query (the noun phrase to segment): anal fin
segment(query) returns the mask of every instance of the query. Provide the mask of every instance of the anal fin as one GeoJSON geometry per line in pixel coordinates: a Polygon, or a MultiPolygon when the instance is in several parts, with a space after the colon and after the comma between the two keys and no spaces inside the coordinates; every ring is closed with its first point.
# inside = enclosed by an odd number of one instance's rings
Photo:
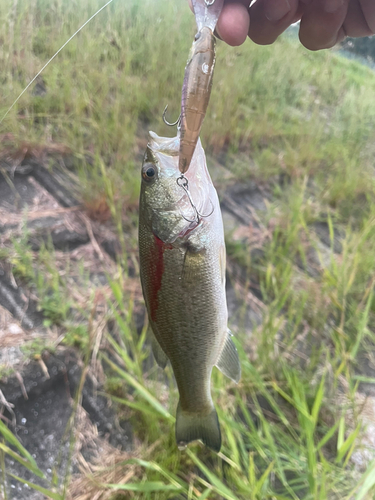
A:
{"type": "Polygon", "coordinates": [[[216,365],[219,370],[229,378],[237,384],[240,379],[241,375],[241,368],[238,353],[236,348],[231,338],[233,336],[228,328],[226,340],[220,357],[216,365]]]}

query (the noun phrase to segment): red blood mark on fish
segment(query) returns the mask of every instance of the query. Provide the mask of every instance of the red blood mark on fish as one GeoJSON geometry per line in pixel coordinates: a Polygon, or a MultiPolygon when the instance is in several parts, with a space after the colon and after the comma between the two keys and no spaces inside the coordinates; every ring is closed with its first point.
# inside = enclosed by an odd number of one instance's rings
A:
{"type": "Polygon", "coordinates": [[[167,249],[171,249],[173,248],[172,244],[165,243],[154,234],[154,239],[155,245],[151,252],[150,257],[150,275],[152,283],[150,288],[150,292],[149,303],[151,315],[151,319],[155,321],[156,317],[156,313],[158,308],[158,293],[161,287],[164,270],[164,251],[167,249]]]}

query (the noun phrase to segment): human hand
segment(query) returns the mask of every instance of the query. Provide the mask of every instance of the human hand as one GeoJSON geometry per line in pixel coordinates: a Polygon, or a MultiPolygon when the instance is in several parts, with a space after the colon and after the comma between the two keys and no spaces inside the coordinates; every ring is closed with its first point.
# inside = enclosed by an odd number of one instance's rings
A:
{"type": "MultiPolygon", "coordinates": [[[[317,50],[332,47],[347,36],[358,37],[370,36],[375,34],[375,0],[258,0],[249,7],[250,0],[225,0],[222,12],[217,24],[216,30],[221,39],[230,45],[234,46],[241,45],[248,35],[255,43],[263,45],[272,43],[292,24],[301,19],[299,36],[302,44],[310,50],[317,50]]],[[[188,1],[191,7],[191,0],[188,1]]]]}

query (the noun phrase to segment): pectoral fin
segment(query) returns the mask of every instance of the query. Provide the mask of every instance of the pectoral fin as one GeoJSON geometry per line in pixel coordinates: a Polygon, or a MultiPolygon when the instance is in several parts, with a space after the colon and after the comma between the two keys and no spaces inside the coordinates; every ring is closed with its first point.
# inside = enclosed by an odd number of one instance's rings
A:
{"type": "Polygon", "coordinates": [[[226,340],[220,357],[216,365],[219,370],[228,377],[236,383],[240,380],[241,372],[241,368],[238,353],[236,348],[231,338],[233,336],[228,328],[226,340]]]}
{"type": "Polygon", "coordinates": [[[164,352],[157,340],[154,334],[150,325],[149,324],[147,334],[151,341],[151,344],[153,355],[157,363],[160,367],[164,369],[166,366],[168,362],[168,358],[166,354],[164,352]]]}

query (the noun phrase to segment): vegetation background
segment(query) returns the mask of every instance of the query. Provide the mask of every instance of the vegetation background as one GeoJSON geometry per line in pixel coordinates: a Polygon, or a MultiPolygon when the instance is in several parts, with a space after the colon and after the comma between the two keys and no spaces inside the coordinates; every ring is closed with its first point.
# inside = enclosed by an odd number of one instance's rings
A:
{"type": "MultiPolygon", "coordinates": [[[[246,292],[256,290],[262,320],[247,331],[241,323],[233,325],[243,370],[238,387],[228,382],[216,369],[212,376],[212,390],[222,428],[223,448],[218,456],[195,444],[182,454],[175,446],[173,425],[177,395],[171,382],[167,399],[156,369],[144,371],[144,363],[149,354],[145,326],[139,336],[133,319],[137,293],[129,286],[128,261],[137,251],[136,230],[140,164],[149,129],[166,136],[172,133],[160,120],[166,103],[173,120],[178,114],[184,66],[195,31],[194,19],[183,0],[115,0],[65,47],[1,123],[0,155],[16,155],[21,151],[36,158],[46,151],[59,151],[72,175],[78,180],[79,194],[89,215],[111,221],[118,233],[123,255],[108,278],[112,294],[105,320],[120,333],[116,339],[104,328],[103,340],[117,352],[118,365],[106,357],[107,377],[106,389],[118,406],[118,413],[132,419],[138,445],[130,456],[119,458],[116,467],[123,481],[109,482],[107,469],[82,479],[80,492],[73,496],[71,476],[29,483],[48,498],[106,498],[169,499],[341,499],[373,499],[375,492],[374,445],[366,441],[366,421],[362,410],[374,404],[360,389],[363,382],[372,387],[375,380],[362,370],[364,360],[374,368],[375,195],[374,190],[375,120],[375,74],[371,69],[331,51],[312,53],[301,47],[293,37],[284,36],[270,48],[247,43],[235,49],[218,42],[213,92],[201,136],[220,197],[228,185],[252,183],[267,192],[266,209],[257,214],[258,227],[227,228],[228,263],[241,268],[240,292],[244,313],[250,307],[246,292]],[[324,227],[329,238],[325,250],[319,242],[316,227],[324,227]],[[368,451],[361,463],[353,457],[368,451]]],[[[4,113],[35,74],[83,22],[104,4],[98,0],[28,0],[2,0],[0,7],[0,115],[4,113]]],[[[36,256],[23,237],[0,249],[2,262],[10,263],[17,278],[33,285],[48,326],[58,324],[67,345],[78,345],[87,370],[91,365],[96,336],[90,316],[95,297],[78,318],[63,273],[55,264],[53,251],[47,248],[36,256]]],[[[9,455],[38,477],[44,477],[34,459],[0,420],[0,454],[4,497],[6,478],[5,455],[9,455]]]]}

